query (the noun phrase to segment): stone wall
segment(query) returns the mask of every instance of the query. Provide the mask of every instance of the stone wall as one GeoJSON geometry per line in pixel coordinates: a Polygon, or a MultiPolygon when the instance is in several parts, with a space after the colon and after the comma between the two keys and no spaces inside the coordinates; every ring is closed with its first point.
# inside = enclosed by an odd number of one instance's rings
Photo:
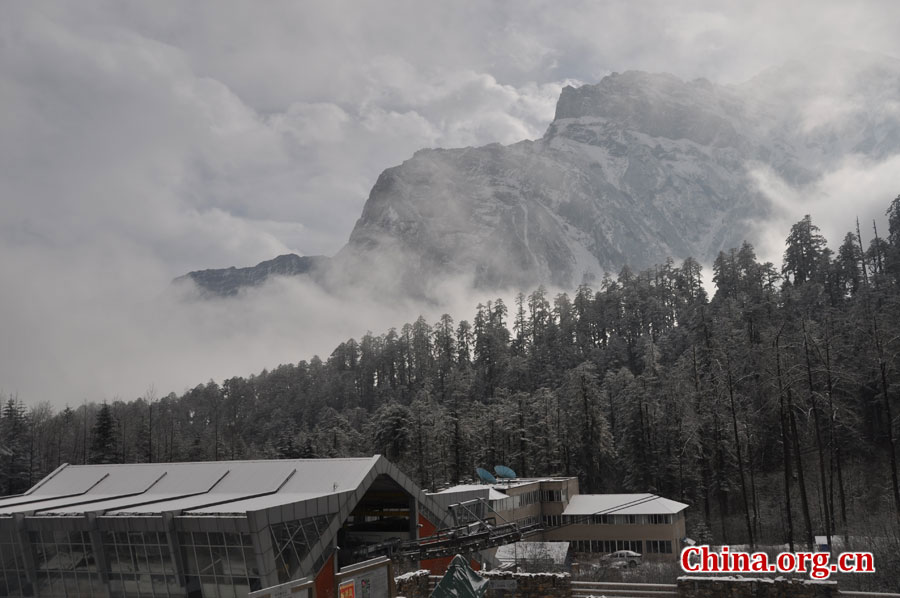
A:
{"type": "Polygon", "coordinates": [[[725,596],[732,598],[838,598],[839,594],[836,582],[778,578],[774,579],[766,578],[720,577],[700,577],[684,576],[677,579],[677,598],[718,598],[725,596]]]}
{"type": "Polygon", "coordinates": [[[408,598],[429,598],[431,591],[429,585],[429,579],[430,571],[425,569],[415,571],[403,574],[394,578],[396,591],[396,596],[408,598]]]}
{"type": "Polygon", "coordinates": [[[489,581],[486,598],[548,598],[571,598],[571,576],[567,573],[518,573],[507,571],[489,571],[480,573],[481,576],[489,581]]]}

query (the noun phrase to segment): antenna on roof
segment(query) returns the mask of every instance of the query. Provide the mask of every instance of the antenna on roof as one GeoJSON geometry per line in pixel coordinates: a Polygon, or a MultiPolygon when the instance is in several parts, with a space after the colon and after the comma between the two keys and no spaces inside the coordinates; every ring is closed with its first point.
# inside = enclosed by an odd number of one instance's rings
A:
{"type": "Polygon", "coordinates": [[[508,479],[516,478],[518,477],[515,471],[508,467],[503,465],[495,465],[494,470],[498,477],[508,479]]]}
{"type": "Polygon", "coordinates": [[[486,470],[482,468],[478,467],[475,471],[477,476],[486,484],[492,484],[497,482],[496,478],[492,474],[486,470]]]}

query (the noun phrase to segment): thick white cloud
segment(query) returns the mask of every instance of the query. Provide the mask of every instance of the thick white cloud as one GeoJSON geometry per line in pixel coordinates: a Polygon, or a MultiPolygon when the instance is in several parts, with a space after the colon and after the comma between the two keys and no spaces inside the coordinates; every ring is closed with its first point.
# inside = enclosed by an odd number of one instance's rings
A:
{"type": "MultiPolygon", "coordinates": [[[[0,389],[36,403],[137,395],[152,382],[163,393],[214,376],[242,374],[330,349],[339,338],[415,317],[416,308],[369,310],[354,302],[334,302],[300,283],[278,285],[249,300],[184,305],[166,294],[169,279],[192,269],[252,264],[285,252],[332,254],[344,243],[378,174],[423,147],[475,145],[540,137],[552,116],[559,89],[568,82],[595,81],[609,72],[637,68],[736,83],[798,51],[823,41],[900,56],[895,28],[900,12],[897,2],[689,2],[480,2],[425,3],[414,0],[378,2],[98,2],[6,3],[0,25],[0,334],[0,389]]],[[[888,165],[850,165],[822,183],[851,193],[853,177],[862,177],[874,195],[889,175],[888,165]]],[[[848,107],[823,103],[809,117],[811,122],[848,107]]],[[[837,198],[823,212],[838,214],[837,198]]]]}
{"type": "Polygon", "coordinates": [[[849,157],[838,166],[813,183],[798,188],[790,185],[769,170],[757,170],[753,173],[762,191],[771,201],[774,209],[771,220],[759,224],[757,253],[761,259],[780,265],[790,227],[808,214],[835,253],[848,232],[855,232],[855,222],[859,220],[861,236],[865,247],[875,235],[876,230],[883,239],[887,234],[885,213],[892,200],[900,194],[897,175],[900,170],[900,154],[886,159],[875,161],[856,156],[849,157]]]}

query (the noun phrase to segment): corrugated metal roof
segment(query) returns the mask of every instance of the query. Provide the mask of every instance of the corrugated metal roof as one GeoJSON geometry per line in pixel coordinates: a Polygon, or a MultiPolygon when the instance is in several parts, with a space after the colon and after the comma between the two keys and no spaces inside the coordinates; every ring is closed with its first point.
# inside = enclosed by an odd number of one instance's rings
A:
{"type": "Polygon", "coordinates": [[[562,515],[622,514],[627,515],[666,514],[675,514],[688,507],[689,505],[647,493],[638,494],[581,494],[572,497],[562,515]]]}
{"type": "Polygon", "coordinates": [[[37,515],[76,515],[86,513],[153,515],[165,512],[242,513],[356,489],[375,464],[377,457],[342,459],[316,459],[113,465],[70,465],[50,475],[28,494],[0,501],[0,516],[21,512],[33,512],[37,515]]]}

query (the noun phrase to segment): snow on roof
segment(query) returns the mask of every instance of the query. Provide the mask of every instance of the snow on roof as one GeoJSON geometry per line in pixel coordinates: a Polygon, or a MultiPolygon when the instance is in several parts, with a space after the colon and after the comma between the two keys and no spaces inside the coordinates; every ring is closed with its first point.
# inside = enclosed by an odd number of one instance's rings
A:
{"type": "Polygon", "coordinates": [[[196,463],[164,463],[117,465],[69,465],[57,470],[24,495],[0,500],[0,516],[18,513],[33,513],[37,515],[76,515],[90,512],[111,515],[129,514],[150,515],[166,512],[201,513],[242,513],[353,490],[360,486],[379,457],[366,458],[204,462],[196,463]]]}
{"type": "Polygon", "coordinates": [[[494,486],[485,484],[461,484],[433,493],[436,494],[451,494],[483,490],[487,490],[489,500],[499,500],[509,498],[508,495],[496,490],[494,486]]]}
{"type": "Polygon", "coordinates": [[[499,546],[496,552],[496,558],[502,563],[526,560],[543,561],[550,561],[554,564],[561,565],[565,564],[567,554],[569,547],[569,542],[529,542],[525,541],[499,546]]]}
{"type": "Polygon", "coordinates": [[[647,493],[639,494],[580,494],[572,497],[562,515],[622,514],[627,515],[662,514],[675,514],[685,509],[689,505],[647,493]]]}

